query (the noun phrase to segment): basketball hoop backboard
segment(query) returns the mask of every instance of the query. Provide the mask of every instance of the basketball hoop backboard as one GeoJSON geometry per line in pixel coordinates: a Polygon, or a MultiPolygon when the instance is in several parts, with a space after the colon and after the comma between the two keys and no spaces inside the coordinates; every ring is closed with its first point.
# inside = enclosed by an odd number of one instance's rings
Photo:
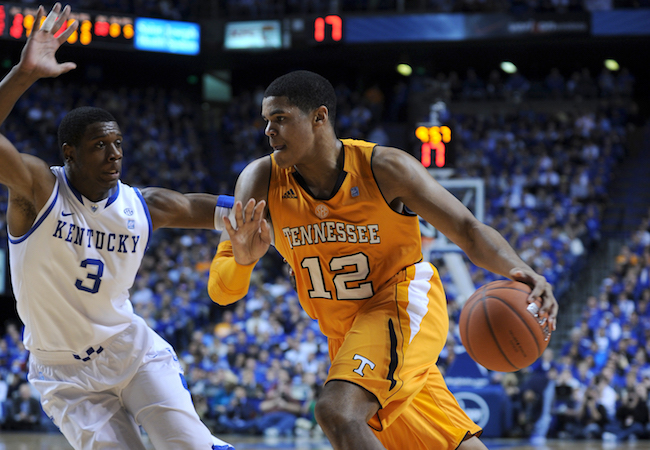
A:
{"type": "MultiPolygon", "coordinates": [[[[437,179],[437,181],[457,198],[476,216],[479,221],[484,222],[485,210],[484,180],[480,178],[467,178],[465,179],[437,179]]],[[[448,240],[445,236],[424,220],[420,218],[420,226],[423,242],[430,243],[428,251],[433,252],[461,252],[460,248],[448,240]]],[[[430,256],[426,253],[425,257],[430,256]]],[[[425,253],[424,247],[422,252],[425,253]]]]}
{"type": "MultiPolygon", "coordinates": [[[[425,260],[430,261],[436,257],[440,257],[450,273],[452,280],[458,291],[456,300],[461,306],[474,291],[475,287],[460,248],[455,244],[449,241],[446,236],[436,230],[432,225],[420,218],[420,223],[422,246],[422,253],[425,260]]],[[[484,180],[479,178],[457,179],[441,179],[432,173],[439,183],[449,191],[457,198],[476,216],[479,221],[484,222],[485,208],[484,180]]]]}

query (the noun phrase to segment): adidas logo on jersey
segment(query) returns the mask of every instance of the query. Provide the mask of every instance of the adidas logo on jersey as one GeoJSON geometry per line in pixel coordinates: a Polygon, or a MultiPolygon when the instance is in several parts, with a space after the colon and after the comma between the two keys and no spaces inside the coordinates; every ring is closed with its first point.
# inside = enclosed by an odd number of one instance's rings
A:
{"type": "Polygon", "coordinates": [[[282,198],[285,199],[297,199],[297,196],[293,189],[291,189],[289,190],[283,194],[282,198]]]}

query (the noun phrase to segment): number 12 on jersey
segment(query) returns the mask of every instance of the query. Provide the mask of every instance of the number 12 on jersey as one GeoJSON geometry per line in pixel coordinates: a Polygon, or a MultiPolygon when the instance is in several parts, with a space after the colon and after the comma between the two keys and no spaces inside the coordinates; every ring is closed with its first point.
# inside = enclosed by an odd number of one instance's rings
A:
{"type": "MultiPolygon", "coordinates": [[[[329,271],[336,274],[331,278],[336,290],[336,299],[341,300],[361,300],[369,298],[374,295],[374,289],[371,281],[364,282],[370,274],[369,261],[367,256],[361,252],[355,254],[332,258],[329,262],[329,271]],[[344,269],[352,267],[352,271],[343,272],[344,269]]],[[[332,292],[328,291],[325,286],[325,280],[321,264],[321,258],[317,256],[303,259],[301,266],[303,269],[307,269],[311,283],[312,289],[308,291],[310,298],[314,298],[333,299],[332,292]]]]}

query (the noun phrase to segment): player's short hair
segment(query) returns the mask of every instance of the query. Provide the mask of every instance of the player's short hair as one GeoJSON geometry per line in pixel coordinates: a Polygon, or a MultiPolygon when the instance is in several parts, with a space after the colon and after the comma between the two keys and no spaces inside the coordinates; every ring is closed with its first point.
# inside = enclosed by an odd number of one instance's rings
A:
{"type": "Polygon", "coordinates": [[[88,125],[99,122],[117,122],[112,114],[103,109],[95,107],[80,107],[72,110],[62,119],[58,129],[58,137],[59,149],[65,143],[75,147],[79,145],[88,125]]]}
{"type": "Polygon", "coordinates": [[[323,105],[327,107],[329,115],[329,121],[334,127],[336,114],[336,93],[331,83],[325,78],[313,72],[304,70],[297,70],[279,77],[270,84],[265,91],[264,96],[287,97],[290,103],[294,105],[304,112],[308,113],[323,105]]]}

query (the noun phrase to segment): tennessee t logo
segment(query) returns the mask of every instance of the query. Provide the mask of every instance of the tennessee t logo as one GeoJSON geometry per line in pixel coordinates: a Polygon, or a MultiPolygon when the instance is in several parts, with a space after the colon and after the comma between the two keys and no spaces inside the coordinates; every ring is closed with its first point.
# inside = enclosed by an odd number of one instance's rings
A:
{"type": "Polygon", "coordinates": [[[356,353],[352,359],[357,360],[361,361],[361,362],[358,368],[354,370],[353,371],[363,377],[364,375],[363,371],[366,366],[369,366],[372,371],[375,367],[375,363],[374,363],[368,359],[356,353]]]}

